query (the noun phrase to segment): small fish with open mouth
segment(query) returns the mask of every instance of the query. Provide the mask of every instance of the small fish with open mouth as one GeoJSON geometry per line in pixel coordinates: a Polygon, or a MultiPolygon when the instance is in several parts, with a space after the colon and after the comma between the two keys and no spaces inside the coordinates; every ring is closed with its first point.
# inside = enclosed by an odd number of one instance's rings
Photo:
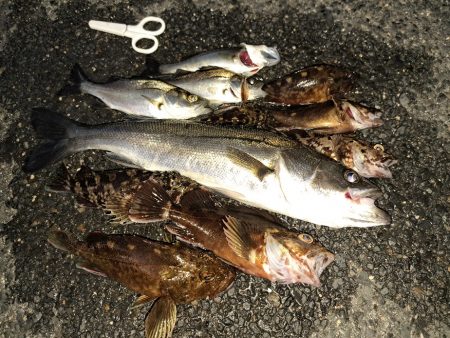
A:
{"type": "Polygon", "coordinates": [[[254,100],[265,96],[265,92],[261,89],[263,82],[256,77],[246,78],[224,69],[212,69],[210,70],[202,70],[192,73],[178,75],[171,79],[167,79],[166,82],[183,89],[191,93],[201,97],[214,105],[219,105],[225,103],[239,103],[254,100]]]}
{"type": "Polygon", "coordinates": [[[130,79],[118,80],[108,83],[95,83],[88,80],[81,70],[79,66],[75,66],[71,73],[73,84],[66,87],[61,90],[60,94],[65,95],[81,93],[86,93],[94,96],[98,98],[102,101],[110,108],[118,110],[130,115],[154,118],[159,119],[186,119],[209,113],[213,110],[209,106],[207,101],[194,94],[189,93],[181,89],[162,81],[154,79],[130,79]]]}
{"type": "Polygon", "coordinates": [[[267,93],[265,100],[270,102],[294,105],[310,104],[324,102],[330,100],[334,97],[340,97],[348,92],[351,88],[354,75],[338,67],[324,64],[322,65],[310,66],[278,79],[269,82],[264,85],[262,89],[267,93]]]}
{"type": "Polygon", "coordinates": [[[166,338],[170,337],[176,322],[176,304],[189,303],[200,299],[213,298],[228,288],[235,278],[235,270],[219,259],[204,251],[183,246],[164,243],[151,240],[136,235],[108,235],[100,233],[90,233],[83,242],[62,231],[56,230],[49,235],[48,241],[58,249],[69,252],[81,259],[77,267],[99,276],[109,277],[131,290],[141,294],[133,306],[140,306],[150,301],[155,300],[145,319],[145,330],[147,338],[166,338]]]}
{"type": "Polygon", "coordinates": [[[321,103],[308,105],[285,107],[268,107],[258,108],[250,106],[232,107],[226,107],[217,111],[210,115],[198,117],[197,121],[220,125],[238,125],[255,126],[260,128],[273,129],[280,131],[301,130],[305,130],[324,135],[354,132],[355,131],[380,126],[384,123],[381,118],[382,113],[379,110],[346,100],[335,99],[321,103]]]}
{"type": "Polygon", "coordinates": [[[277,65],[280,61],[280,55],[275,47],[268,47],[264,45],[250,45],[242,43],[240,48],[235,48],[220,50],[210,51],[196,55],[178,63],[162,65],[158,68],[161,74],[172,74],[181,71],[194,72],[206,68],[220,68],[225,69],[231,72],[245,76],[251,76],[256,74],[262,67],[277,65]]]}
{"type": "Polygon", "coordinates": [[[224,205],[218,204],[213,194],[198,186],[194,186],[184,178],[155,172],[151,173],[137,170],[129,171],[126,176],[124,170],[114,170],[99,172],[84,167],[72,177],[66,170],[52,185],[59,187],[55,191],[72,191],[78,202],[85,206],[93,206],[100,207],[114,217],[112,221],[128,224],[132,222],[145,223],[161,220],[170,220],[174,223],[166,225],[166,229],[180,240],[210,251],[228,263],[249,274],[280,283],[299,283],[320,286],[320,275],[334,259],[334,255],[328,251],[313,239],[310,235],[288,230],[282,226],[279,219],[267,212],[244,206],[224,205]],[[135,183],[139,177],[142,178],[138,187],[135,183]]]}

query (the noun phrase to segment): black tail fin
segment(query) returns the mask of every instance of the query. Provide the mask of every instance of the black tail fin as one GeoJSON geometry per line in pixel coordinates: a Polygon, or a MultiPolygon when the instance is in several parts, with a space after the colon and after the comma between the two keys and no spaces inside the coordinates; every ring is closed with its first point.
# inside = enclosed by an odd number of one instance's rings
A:
{"type": "Polygon", "coordinates": [[[65,232],[61,230],[54,230],[49,234],[48,241],[48,242],[56,248],[60,250],[61,250],[73,253],[76,250],[77,240],[70,235],[65,232]]]}
{"type": "Polygon", "coordinates": [[[78,130],[84,126],[78,123],[58,114],[42,108],[33,109],[31,120],[33,126],[40,138],[46,139],[47,141],[36,148],[29,156],[26,160],[23,169],[27,172],[32,172],[40,169],[49,164],[60,160],[71,153],[71,151],[69,147],[71,138],[75,136],[78,130]]]}
{"type": "Polygon", "coordinates": [[[58,92],[57,96],[67,96],[72,95],[81,94],[82,92],[80,87],[82,83],[88,81],[87,77],[86,76],[79,65],[75,64],[71,71],[70,76],[70,84],[66,86],[58,92]]]}

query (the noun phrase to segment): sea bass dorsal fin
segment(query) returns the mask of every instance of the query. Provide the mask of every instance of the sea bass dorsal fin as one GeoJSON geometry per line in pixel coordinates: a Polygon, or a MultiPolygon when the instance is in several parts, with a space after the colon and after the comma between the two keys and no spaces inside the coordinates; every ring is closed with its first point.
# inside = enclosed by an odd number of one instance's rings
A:
{"type": "Polygon", "coordinates": [[[141,307],[149,302],[151,302],[154,298],[151,297],[146,295],[140,295],[133,303],[130,308],[130,310],[136,309],[141,307]]]}
{"type": "Polygon", "coordinates": [[[134,195],[130,204],[129,215],[130,220],[141,223],[164,220],[168,219],[170,210],[172,206],[171,198],[158,182],[152,179],[146,181],[134,195]]]}
{"type": "Polygon", "coordinates": [[[226,216],[223,220],[224,226],[224,232],[229,246],[237,256],[249,260],[252,250],[256,249],[257,247],[254,236],[251,234],[254,234],[261,230],[257,230],[254,224],[250,223],[244,222],[234,217],[230,216],[226,216]]]}
{"type": "Polygon", "coordinates": [[[145,320],[145,338],[167,338],[171,337],[173,329],[175,325],[176,321],[176,303],[168,296],[158,298],[154,303],[152,307],[148,313],[145,320]]]}
{"type": "Polygon", "coordinates": [[[184,207],[190,210],[200,209],[204,208],[208,209],[213,208],[216,206],[213,198],[213,194],[207,190],[203,188],[196,188],[196,189],[189,191],[182,196],[179,204],[184,207]]]}
{"type": "Polygon", "coordinates": [[[273,172],[273,170],[262,163],[257,159],[246,153],[236,148],[228,147],[227,150],[227,157],[234,163],[250,171],[257,177],[262,181],[267,174],[273,172]]]}

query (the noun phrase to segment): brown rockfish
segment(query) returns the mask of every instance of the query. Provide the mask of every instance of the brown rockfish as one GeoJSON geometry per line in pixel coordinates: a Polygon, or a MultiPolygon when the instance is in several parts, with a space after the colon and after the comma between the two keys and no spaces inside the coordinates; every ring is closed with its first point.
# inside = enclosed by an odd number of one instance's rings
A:
{"type": "Polygon", "coordinates": [[[268,82],[262,87],[263,91],[267,93],[265,100],[271,102],[296,105],[301,104],[308,104],[324,102],[330,100],[336,96],[340,97],[346,93],[351,89],[354,75],[351,73],[332,65],[316,65],[307,67],[278,79],[268,82]]]}
{"type": "Polygon", "coordinates": [[[143,177],[144,172],[133,171],[127,180],[120,169],[115,176],[114,171],[96,172],[85,167],[73,177],[66,171],[66,178],[53,183],[57,191],[73,191],[79,203],[90,206],[96,205],[101,207],[123,223],[137,222],[146,223],[161,219],[174,221],[165,228],[180,240],[211,251],[228,263],[249,274],[282,283],[301,283],[320,286],[319,276],[322,272],[334,259],[334,255],[321,246],[309,234],[303,234],[285,229],[276,217],[264,211],[244,206],[222,206],[215,200],[213,195],[197,185],[191,184],[188,180],[184,185],[182,176],[169,176],[153,173],[138,186],[134,183],[137,177],[143,177]],[[105,181],[110,188],[102,189],[105,181]],[[116,191],[110,187],[119,187],[116,191]]]}
{"type": "Polygon", "coordinates": [[[77,266],[91,273],[113,279],[129,289],[142,294],[134,304],[139,305],[155,300],[145,320],[146,338],[166,338],[170,337],[176,321],[176,304],[187,303],[200,299],[213,298],[221,292],[227,289],[234,280],[235,276],[234,269],[205,251],[153,241],[142,237],[130,235],[108,235],[100,233],[90,233],[83,242],[60,230],[51,233],[48,240],[56,248],[67,251],[80,258],[81,262],[77,266]]]}
{"type": "Polygon", "coordinates": [[[332,134],[347,133],[363,129],[381,126],[383,122],[381,118],[381,113],[379,110],[346,100],[336,99],[322,103],[301,106],[283,107],[256,107],[252,106],[232,107],[227,107],[219,110],[210,115],[198,118],[199,121],[219,125],[241,125],[254,126],[282,131],[297,130],[305,130],[324,135],[332,134]]]}

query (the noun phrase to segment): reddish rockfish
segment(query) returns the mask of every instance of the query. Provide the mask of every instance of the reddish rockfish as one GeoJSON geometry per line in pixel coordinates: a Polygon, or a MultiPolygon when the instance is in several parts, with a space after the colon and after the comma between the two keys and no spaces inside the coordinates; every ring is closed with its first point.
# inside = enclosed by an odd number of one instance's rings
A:
{"type": "Polygon", "coordinates": [[[213,298],[228,287],[234,281],[235,275],[234,269],[206,252],[182,246],[178,246],[154,241],[137,236],[129,235],[108,235],[100,233],[90,233],[83,242],[62,231],[56,230],[50,234],[49,241],[53,246],[61,250],[67,251],[79,257],[81,261],[77,266],[94,274],[111,278],[133,291],[142,294],[134,305],[140,305],[150,301],[156,299],[145,320],[146,338],[165,338],[170,337],[176,321],[176,304],[183,303],[188,303],[198,299],[213,298]]]}

